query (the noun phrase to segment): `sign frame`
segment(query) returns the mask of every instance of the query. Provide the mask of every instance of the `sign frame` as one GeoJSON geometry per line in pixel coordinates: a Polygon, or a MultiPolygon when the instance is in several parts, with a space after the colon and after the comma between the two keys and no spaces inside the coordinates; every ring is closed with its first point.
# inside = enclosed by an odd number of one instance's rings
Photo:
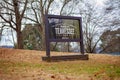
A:
{"type": "Polygon", "coordinates": [[[82,24],[82,18],[81,17],[67,16],[53,15],[47,15],[49,14],[45,15],[45,32],[46,46],[46,56],[48,57],[52,56],[50,54],[50,42],[79,42],[80,44],[80,50],[82,55],[84,55],[84,50],[83,37],[82,24]],[[49,32],[49,20],[48,19],[50,18],[59,19],[63,19],[74,20],[78,20],[79,24],[79,37],[80,35],[79,39],[50,39],[49,32]]]}

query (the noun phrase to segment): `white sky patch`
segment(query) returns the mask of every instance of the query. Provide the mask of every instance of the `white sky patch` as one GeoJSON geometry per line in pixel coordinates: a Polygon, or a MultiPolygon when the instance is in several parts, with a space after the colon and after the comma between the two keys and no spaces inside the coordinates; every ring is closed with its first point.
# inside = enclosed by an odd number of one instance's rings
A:
{"type": "Polygon", "coordinates": [[[13,38],[14,36],[15,43],[16,41],[16,34],[14,30],[13,32],[13,37],[12,35],[11,29],[9,28],[5,28],[7,29],[4,29],[1,37],[2,37],[0,42],[0,46],[14,46],[13,38]]]}
{"type": "Polygon", "coordinates": [[[96,1],[96,5],[103,6],[104,6],[104,2],[108,0],[94,0],[96,1]]]}

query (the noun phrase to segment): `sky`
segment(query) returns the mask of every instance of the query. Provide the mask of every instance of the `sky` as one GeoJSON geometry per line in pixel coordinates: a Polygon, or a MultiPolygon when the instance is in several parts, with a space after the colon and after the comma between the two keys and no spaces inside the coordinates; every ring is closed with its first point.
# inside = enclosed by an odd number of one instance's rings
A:
{"type": "MultiPolygon", "coordinates": [[[[4,28],[2,35],[1,41],[0,42],[0,46],[14,46],[13,41],[11,30],[12,29],[7,29],[9,28],[5,29],[4,28]]],[[[14,33],[14,38],[15,36],[15,31],[14,33]]],[[[15,39],[16,39],[16,38],[15,37],[15,39]]]]}
{"type": "Polygon", "coordinates": [[[97,4],[97,5],[102,6],[104,6],[104,2],[108,0],[95,0],[97,4]]]}

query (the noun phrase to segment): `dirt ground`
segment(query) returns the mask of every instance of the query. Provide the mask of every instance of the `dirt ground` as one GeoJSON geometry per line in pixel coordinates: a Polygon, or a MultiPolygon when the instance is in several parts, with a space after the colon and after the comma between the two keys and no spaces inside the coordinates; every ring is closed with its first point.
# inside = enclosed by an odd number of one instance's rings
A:
{"type": "MultiPolygon", "coordinates": [[[[41,69],[24,68],[19,69],[17,68],[13,68],[15,69],[10,69],[10,72],[12,73],[4,74],[0,68],[0,80],[96,80],[98,79],[94,79],[94,77],[91,77],[91,76],[87,74],[83,74],[76,77],[76,76],[69,75],[57,74],[53,74],[45,71],[41,69]]],[[[0,48],[0,60],[3,60],[13,62],[23,62],[37,64],[48,63],[43,61],[42,61],[41,57],[44,56],[45,56],[45,51],[41,51],[29,50],[24,50],[14,49],[10,49],[0,48]]],[[[115,64],[120,65],[120,56],[113,56],[105,54],[89,54],[89,60],[94,61],[97,63],[98,63],[115,64]]],[[[58,52],[53,52],[50,54],[55,55],[59,55],[70,54],[74,54],[72,53],[58,52]]],[[[113,80],[108,77],[105,77],[104,80],[111,80],[113,80]]],[[[115,78],[117,79],[113,79],[115,80],[119,80],[120,78],[115,78]]],[[[98,80],[103,80],[103,79],[104,78],[100,79],[98,80]]],[[[78,53],[73,53],[75,54],[76,54],[78,53]]]]}

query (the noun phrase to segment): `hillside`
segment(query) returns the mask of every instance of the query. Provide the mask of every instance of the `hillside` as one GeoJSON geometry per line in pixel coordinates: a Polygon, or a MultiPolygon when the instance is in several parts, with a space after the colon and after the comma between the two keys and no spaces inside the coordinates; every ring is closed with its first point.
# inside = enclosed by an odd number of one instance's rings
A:
{"type": "MultiPolygon", "coordinates": [[[[12,49],[10,49],[0,48],[0,80],[120,80],[120,56],[115,56],[103,54],[89,54],[89,60],[82,60],[70,61],[52,62],[46,62],[42,61],[41,57],[44,56],[45,56],[45,51],[26,50],[12,49]]],[[[52,55],[61,55],[68,54],[72,54],[74,53],[56,52],[52,52],[52,55]]]]}

